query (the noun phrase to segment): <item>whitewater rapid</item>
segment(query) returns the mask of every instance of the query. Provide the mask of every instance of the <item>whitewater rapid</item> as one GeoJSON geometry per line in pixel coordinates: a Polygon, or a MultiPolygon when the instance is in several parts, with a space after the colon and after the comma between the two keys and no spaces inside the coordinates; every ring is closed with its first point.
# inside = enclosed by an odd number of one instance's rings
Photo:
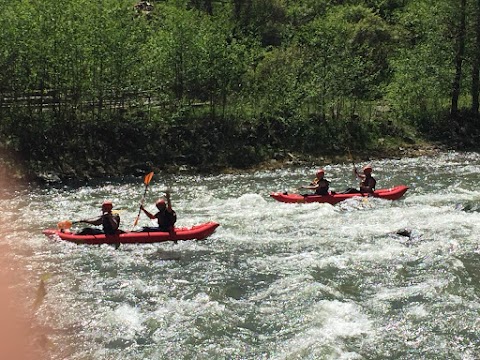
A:
{"type": "MultiPolygon", "coordinates": [[[[11,193],[1,201],[2,215],[13,227],[2,235],[25,265],[28,274],[20,286],[33,304],[40,277],[45,277],[46,293],[34,316],[46,329],[49,344],[46,350],[55,359],[425,359],[475,359],[480,357],[478,336],[480,301],[479,199],[480,159],[479,154],[449,152],[433,157],[397,159],[372,161],[378,189],[404,184],[410,187],[403,199],[392,201],[370,198],[349,200],[334,206],[326,204],[287,204],[276,202],[268,196],[271,191],[290,191],[311,181],[318,166],[208,176],[186,173],[175,175],[155,174],[147,194],[146,208],[154,211],[154,202],[164,189],[170,188],[180,227],[212,220],[222,224],[206,241],[143,245],[123,245],[117,250],[110,246],[79,246],[46,238],[40,231],[66,219],[73,220],[98,215],[100,202],[108,197],[120,212],[123,229],[132,229],[143,187],[141,179],[109,179],[79,186],[28,187],[11,193]]],[[[338,191],[357,185],[350,164],[331,164],[323,166],[332,188],[338,191]]],[[[139,225],[150,225],[148,218],[142,217],[139,225]]]]}

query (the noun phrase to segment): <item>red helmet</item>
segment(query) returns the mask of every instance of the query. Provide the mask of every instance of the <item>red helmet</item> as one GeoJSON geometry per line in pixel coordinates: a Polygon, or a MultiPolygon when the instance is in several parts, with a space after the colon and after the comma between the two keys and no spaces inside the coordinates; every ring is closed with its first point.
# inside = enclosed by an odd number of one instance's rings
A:
{"type": "Polygon", "coordinates": [[[105,200],[102,204],[102,210],[108,211],[112,210],[113,206],[112,201],[108,200],[105,200]]]}
{"type": "Polygon", "coordinates": [[[157,208],[162,208],[166,206],[166,203],[164,199],[158,199],[155,204],[156,204],[157,208]]]}
{"type": "Polygon", "coordinates": [[[372,172],[372,167],[370,164],[363,167],[363,172],[372,172]]]}
{"type": "Polygon", "coordinates": [[[323,177],[325,173],[323,169],[319,169],[316,173],[316,177],[318,178],[323,177]]]}

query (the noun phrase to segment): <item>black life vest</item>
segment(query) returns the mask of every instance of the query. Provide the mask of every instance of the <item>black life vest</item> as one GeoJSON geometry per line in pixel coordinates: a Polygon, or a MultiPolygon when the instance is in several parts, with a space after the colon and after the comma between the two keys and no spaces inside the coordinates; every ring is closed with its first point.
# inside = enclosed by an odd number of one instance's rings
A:
{"type": "Polygon", "coordinates": [[[362,191],[363,192],[368,190],[371,189],[372,193],[375,189],[376,184],[376,180],[372,177],[367,177],[361,182],[360,187],[360,191],[362,191]]]}
{"type": "Polygon", "coordinates": [[[111,215],[115,222],[116,222],[116,226],[114,228],[112,225],[109,219],[110,215],[106,214],[102,215],[102,224],[104,233],[108,235],[112,235],[116,234],[116,232],[120,223],[120,216],[117,214],[111,215]]]}
{"type": "Polygon", "coordinates": [[[320,179],[315,178],[317,179],[314,180],[314,184],[319,186],[315,189],[315,194],[320,195],[327,195],[328,193],[330,181],[324,178],[320,179]]]}
{"type": "Polygon", "coordinates": [[[171,212],[164,210],[166,211],[159,211],[155,216],[157,219],[158,223],[158,227],[164,230],[168,230],[172,228],[176,222],[177,218],[175,211],[173,209],[171,212]]]}

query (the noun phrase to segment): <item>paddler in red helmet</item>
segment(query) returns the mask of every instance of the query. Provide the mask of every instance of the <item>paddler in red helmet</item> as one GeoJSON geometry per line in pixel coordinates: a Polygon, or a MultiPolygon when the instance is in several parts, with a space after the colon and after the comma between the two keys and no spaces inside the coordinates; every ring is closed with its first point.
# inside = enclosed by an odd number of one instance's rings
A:
{"type": "Polygon", "coordinates": [[[102,204],[101,208],[102,214],[98,217],[94,219],[84,219],[77,222],[82,223],[86,223],[97,226],[102,225],[103,230],[91,228],[85,228],[77,234],[99,234],[114,235],[119,232],[120,216],[112,213],[113,207],[112,201],[106,199],[102,204]]]}
{"type": "Polygon", "coordinates": [[[300,189],[306,189],[315,190],[314,195],[327,195],[329,194],[328,190],[329,190],[330,181],[324,178],[325,174],[325,173],[324,169],[320,169],[316,172],[316,176],[314,180],[307,186],[301,186],[300,189]]]}
{"type": "Polygon", "coordinates": [[[361,178],[360,188],[360,192],[363,193],[373,193],[375,189],[376,184],[376,180],[372,176],[372,167],[370,164],[363,167],[363,174],[358,173],[356,167],[355,170],[355,174],[360,180],[361,178]]]}
{"type": "Polygon", "coordinates": [[[373,193],[375,189],[376,183],[376,179],[372,177],[372,167],[370,164],[363,167],[362,172],[363,173],[359,173],[356,167],[354,165],[354,174],[357,178],[361,180],[360,185],[360,189],[349,188],[341,193],[345,194],[362,193],[369,194],[373,193]]]}
{"type": "Polygon", "coordinates": [[[147,211],[141,204],[140,209],[151,219],[157,219],[158,227],[144,227],[141,231],[153,232],[151,231],[173,232],[175,223],[177,219],[176,212],[172,209],[170,197],[170,192],[166,191],[165,195],[166,201],[162,198],[158,199],[155,204],[158,210],[158,212],[154,215],[147,211]]]}

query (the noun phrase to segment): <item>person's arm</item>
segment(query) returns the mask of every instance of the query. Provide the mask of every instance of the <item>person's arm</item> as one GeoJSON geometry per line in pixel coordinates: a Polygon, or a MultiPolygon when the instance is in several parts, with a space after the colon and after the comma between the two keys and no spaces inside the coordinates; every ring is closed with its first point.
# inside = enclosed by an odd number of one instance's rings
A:
{"type": "Polygon", "coordinates": [[[176,222],[177,218],[176,213],[172,208],[171,213],[171,225],[173,226],[176,222]]]}
{"type": "Polygon", "coordinates": [[[170,196],[170,192],[167,190],[165,194],[166,194],[167,206],[167,211],[172,212],[171,200],[170,196]]]}
{"type": "Polygon", "coordinates": [[[318,188],[318,185],[308,185],[306,186],[300,186],[299,189],[307,189],[314,190],[318,188]]]}
{"type": "Polygon", "coordinates": [[[308,185],[301,186],[297,189],[305,189],[316,190],[318,188],[319,184],[319,180],[320,179],[316,178],[312,180],[312,182],[308,185]]]}
{"type": "Polygon", "coordinates": [[[84,219],[77,221],[80,223],[86,223],[97,226],[102,224],[102,218],[101,216],[95,219],[84,219]]]}
{"type": "Polygon", "coordinates": [[[155,215],[152,214],[145,209],[143,205],[141,205],[140,208],[150,219],[155,219],[155,215]]]}
{"type": "Polygon", "coordinates": [[[356,168],[354,168],[354,173],[357,178],[361,180],[364,180],[366,178],[365,174],[362,174],[358,172],[356,168]]]}
{"type": "Polygon", "coordinates": [[[170,191],[168,189],[165,194],[166,194],[167,207],[166,211],[170,214],[170,220],[169,220],[171,224],[169,224],[173,227],[176,222],[177,218],[176,213],[172,208],[170,195],[170,191]]]}
{"type": "Polygon", "coordinates": [[[360,178],[359,177],[360,174],[359,174],[357,169],[354,163],[353,164],[353,173],[356,178],[360,178]]]}

